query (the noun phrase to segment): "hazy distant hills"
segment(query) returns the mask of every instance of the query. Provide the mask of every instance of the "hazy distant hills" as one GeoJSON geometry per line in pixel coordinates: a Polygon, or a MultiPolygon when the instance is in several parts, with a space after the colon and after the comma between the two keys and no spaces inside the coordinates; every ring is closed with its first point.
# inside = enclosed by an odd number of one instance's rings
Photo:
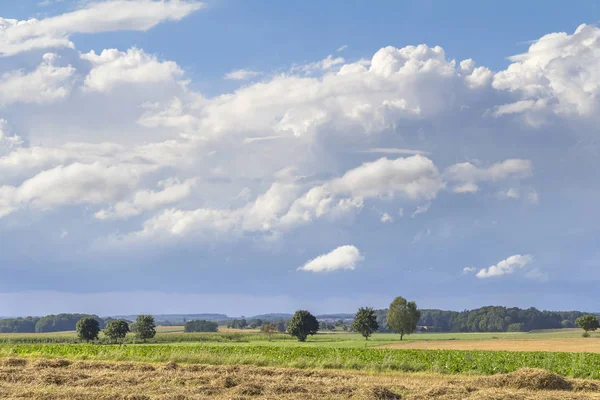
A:
{"type": "MultiPolygon", "coordinates": [[[[251,316],[243,316],[231,317],[225,314],[204,313],[200,314],[157,314],[153,315],[157,322],[167,322],[174,323],[195,320],[204,320],[217,322],[229,320],[245,318],[247,320],[260,319],[264,321],[268,321],[287,320],[292,318],[293,314],[287,313],[274,313],[251,316]]],[[[354,314],[341,313],[339,314],[332,314],[316,315],[318,319],[344,320],[353,318],[354,314]]],[[[137,315],[120,315],[116,316],[110,316],[110,318],[119,319],[124,319],[134,321],[137,317],[137,315]]]]}

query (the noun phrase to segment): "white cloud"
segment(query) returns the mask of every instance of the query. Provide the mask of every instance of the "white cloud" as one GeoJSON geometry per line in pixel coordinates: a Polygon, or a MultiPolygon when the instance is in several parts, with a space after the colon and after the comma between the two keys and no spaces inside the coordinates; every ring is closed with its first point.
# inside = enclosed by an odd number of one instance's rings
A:
{"type": "Polygon", "coordinates": [[[228,73],[224,76],[224,79],[231,80],[246,80],[261,74],[258,72],[247,69],[238,69],[232,71],[228,73]]]}
{"type": "Polygon", "coordinates": [[[467,274],[474,273],[476,270],[476,268],[472,267],[467,267],[463,268],[463,274],[467,274]]]}
{"type": "Polygon", "coordinates": [[[75,72],[75,68],[71,66],[62,67],[54,66],[59,57],[56,54],[48,53],[43,56],[43,62],[34,71],[27,73],[21,70],[6,72],[0,76],[0,105],[8,105],[16,103],[34,103],[41,104],[55,102],[66,98],[70,94],[75,72]]]}
{"type": "Polygon", "coordinates": [[[501,261],[495,265],[493,265],[486,269],[481,269],[476,275],[477,278],[485,278],[498,277],[514,273],[517,269],[521,269],[532,262],[533,262],[533,257],[530,255],[513,255],[504,260],[501,261]]]}
{"type": "Polygon", "coordinates": [[[296,73],[300,72],[304,73],[309,74],[315,71],[326,71],[332,68],[345,62],[344,58],[340,57],[335,58],[331,55],[329,55],[324,59],[320,61],[292,67],[292,72],[296,73]]]}
{"type": "Polygon", "coordinates": [[[336,51],[338,52],[341,52],[348,48],[348,45],[344,45],[340,46],[336,51]]]}
{"type": "Polygon", "coordinates": [[[81,55],[81,58],[92,63],[93,67],[85,79],[85,87],[88,89],[101,92],[106,92],[117,86],[124,84],[155,84],[165,82],[173,82],[179,79],[184,73],[175,62],[169,61],[160,62],[155,56],[150,55],[139,49],[135,48],[131,48],[126,52],[121,52],[115,49],[111,49],[103,50],[99,56],[93,50],[89,53],[81,55]]]}
{"type": "Polygon", "coordinates": [[[354,270],[359,262],[363,261],[364,257],[360,253],[359,249],[354,246],[348,245],[338,247],[329,253],[318,256],[297,269],[302,271],[317,272],[329,272],[339,270],[354,270]]]}
{"type": "Polygon", "coordinates": [[[535,205],[539,204],[539,196],[537,192],[537,191],[532,189],[532,190],[529,191],[526,196],[526,200],[531,204],[535,205]]]}
{"type": "Polygon", "coordinates": [[[33,19],[22,21],[0,18],[0,55],[12,55],[31,50],[65,47],[74,48],[73,44],[69,39],[70,35],[77,33],[95,33],[128,30],[147,31],[161,22],[179,20],[203,7],[203,4],[195,1],[175,0],[158,1],[150,0],[113,0],[91,3],[78,10],[41,20],[33,19]]]}
{"type": "Polygon", "coordinates": [[[447,168],[444,172],[444,178],[449,181],[460,182],[452,189],[456,193],[471,193],[475,192],[479,189],[475,182],[485,181],[489,181],[493,182],[510,179],[517,180],[527,178],[533,175],[533,169],[531,160],[515,159],[509,159],[504,161],[496,163],[487,168],[480,168],[469,162],[455,164],[447,168]]]}
{"type": "Polygon", "coordinates": [[[9,214],[26,205],[40,209],[49,209],[64,205],[91,204],[99,204],[119,199],[123,197],[135,187],[140,176],[152,168],[146,167],[124,166],[110,166],[99,164],[88,164],[74,163],[67,166],[59,166],[42,172],[27,180],[17,187],[8,185],[0,186],[0,216],[9,214]]]}
{"type": "Polygon", "coordinates": [[[394,220],[392,216],[387,213],[385,213],[381,216],[380,221],[383,223],[390,223],[394,222],[394,220]]]}
{"type": "Polygon", "coordinates": [[[546,110],[557,115],[578,116],[593,116],[598,112],[600,87],[597,83],[600,79],[600,72],[598,68],[598,60],[600,56],[600,28],[592,25],[580,25],[572,35],[565,33],[551,33],[533,42],[526,53],[510,57],[513,62],[508,68],[495,74],[493,80],[494,89],[507,91],[515,94],[517,99],[514,103],[500,106],[495,115],[503,115],[509,113],[524,113],[529,114],[546,110]]]}
{"type": "Polygon", "coordinates": [[[189,179],[183,182],[174,179],[167,182],[161,182],[164,189],[160,191],[143,190],[135,193],[132,199],[119,202],[109,209],[100,210],[94,215],[98,219],[125,219],[129,217],[138,215],[143,212],[157,209],[180,201],[188,197],[191,193],[193,187],[196,183],[196,179],[189,179]]]}

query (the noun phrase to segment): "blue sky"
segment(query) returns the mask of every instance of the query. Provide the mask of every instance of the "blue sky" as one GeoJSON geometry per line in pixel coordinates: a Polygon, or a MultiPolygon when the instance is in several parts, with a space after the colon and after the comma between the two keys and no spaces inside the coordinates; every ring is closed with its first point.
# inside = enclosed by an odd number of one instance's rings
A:
{"type": "Polygon", "coordinates": [[[375,8],[362,2],[190,1],[117,0],[78,2],[66,1],[16,1],[0,7],[0,272],[0,315],[36,315],[61,312],[93,312],[99,314],[221,312],[236,316],[307,308],[317,312],[351,312],[360,306],[386,307],[397,294],[415,300],[423,308],[465,309],[492,304],[550,309],[592,309],[600,276],[598,145],[600,29],[600,5],[590,0],[567,6],[561,3],[381,2],[375,8]]]}

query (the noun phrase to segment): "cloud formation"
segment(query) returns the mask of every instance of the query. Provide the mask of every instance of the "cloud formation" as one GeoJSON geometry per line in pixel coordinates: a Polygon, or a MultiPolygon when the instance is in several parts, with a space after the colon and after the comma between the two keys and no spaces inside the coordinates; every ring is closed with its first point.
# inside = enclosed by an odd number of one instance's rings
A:
{"type": "Polygon", "coordinates": [[[96,33],[129,30],[145,31],[162,22],[179,20],[203,7],[203,4],[195,1],[175,0],[156,1],[152,0],[112,0],[100,2],[92,2],[80,9],[60,15],[39,20],[35,19],[21,21],[17,20],[0,18],[0,55],[6,56],[13,55],[26,51],[55,48],[74,48],[74,44],[70,40],[71,35],[77,33],[96,33]]]}
{"type": "Polygon", "coordinates": [[[330,272],[340,270],[354,270],[359,262],[363,261],[364,257],[360,253],[359,249],[351,245],[344,245],[337,248],[326,254],[321,255],[309,261],[297,270],[317,273],[321,272],[330,272]]]}
{"type": "Polygon", "coordinates": [[[506,259],[501,261],[496,264],[486,268],[481,269],[480,271],[476,273],[476,277],[481,279],[490,278],[495,278],[514,273],[516,270],[521,269],[533,262],[533,257],[530,255],[521,255],[517,254],[509,257],[506,259]]]}

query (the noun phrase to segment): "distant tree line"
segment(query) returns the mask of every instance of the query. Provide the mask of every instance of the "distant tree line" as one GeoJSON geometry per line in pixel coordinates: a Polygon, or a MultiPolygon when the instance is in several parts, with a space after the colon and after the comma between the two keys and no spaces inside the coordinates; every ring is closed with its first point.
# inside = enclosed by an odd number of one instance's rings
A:
{"type": "Polygon", "coordinates": [[[12,318],[4,319],[0,319],[0,333],[41,333],[67,331],[72,331],[76,329],[76,324],[80,319],[89,317],[97,321],[101,330],[105,327],[106,321],[96,315],[78,314],[60,314],[56,315],[50,315],[42,317],[12,318]]]}
{"type": "MultiPolygon", "coordinates": [[[[417,324],[420,330],[432,332],[496,332],[519,331],[529,331],[539,329],[547,329],[570,328],[575,327],[576,320],[587,314],[579,311],[541,311],[534,308],[525,309],[496,306],[490,306],[461,312],[432,309],[426,309],[420,310],[421,315],[417,324]]],[[[375,310],[379,327],[379,332],[390,332],[391,330],[386,322],[387,310],[375,310]]]]}
{"type": "Polygon", "coordinates": [[[192,320],[194,321],[189,321],[185,323],[184,328],[184,332],[218,332],[218,323],[212,321],[202,320],[192,320]]]}
{"type": "Polygon", "coordinates": [[[273,327],[280,333],[286,332],[289,320],[285,320],[281,319],[278,320],[268,321],[260,319],[253,319],[247,320],[244,318],[240,319],[236,319],[227,321],[226,326],[230,329],[260,329],[263,325],[267,324],[273,327]]]}

